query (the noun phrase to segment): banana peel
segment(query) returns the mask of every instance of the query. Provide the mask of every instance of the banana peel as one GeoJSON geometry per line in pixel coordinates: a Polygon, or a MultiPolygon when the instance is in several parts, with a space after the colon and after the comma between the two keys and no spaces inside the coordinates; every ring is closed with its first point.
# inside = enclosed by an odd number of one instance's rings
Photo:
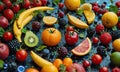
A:
{"type": "Polygon", "coordinates": [[[35,52],[32,51],[31,50],[30,55],[32,59],[38,66],[43,67],[51,65],[54,65],[52,63],[44,59],[35,53],[35,52]]]}
{"type": "Polygon", "coordinates": [[[36,10],[41,10],[42,11],[49,10],[53,10],[55,8],[44,6],[40,7],[36,7],[26,10],[20,14],[20,15],[17,22],[19,28],[23,27],[22,26],[22,22],[30,15],[36,10]]]}

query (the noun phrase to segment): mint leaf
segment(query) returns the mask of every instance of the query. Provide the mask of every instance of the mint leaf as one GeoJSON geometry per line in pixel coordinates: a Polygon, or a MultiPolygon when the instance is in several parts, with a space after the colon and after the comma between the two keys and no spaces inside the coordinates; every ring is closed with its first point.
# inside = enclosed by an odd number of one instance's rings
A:
{"type": "Polygon", "coordinates": [[[79,9],[75,12],[79,15],[82,15],[84,11],[83,9],[79,9]]]}
{"type": "Polygon", "coordinates": [[[4,61],[2,60],[0,60],[0,69],[2,69],[4,64],[4,61]]]}
{"type": "Polygon", "coordinates": [[[44,12],[40,10],[35,10],[33,13],[34,16],[38,16],[36,15],[41,14],[43,16],[44,16],[44,12]]]}
{"type": "Polygon", "coordinates": [[[53,0],[53,2],[55,5],[59,5],[57,4],[61,1],[59,0],[53,0]]]}
{"type": "Polygon", "coordinates": [[[39,46],[36,50],[36,51],[40,51],[47,47],[48,46],[43,45],[39,46]]]}
{"type": "Polygon", "coordinates": [[[5,31],[1,26],[0,29],[0,37],[2,37],[5,31]]]}
{"type": "Polygon", "coordinates": [[[84,4],[85,2],[85,0],[81,0],[81,4],[84,4]]]}
{"type": "Polygon", "coordinates": [[[118,7],[116,6],[110,5],[109,11],[116,13],[118,12],[118,7]]]}

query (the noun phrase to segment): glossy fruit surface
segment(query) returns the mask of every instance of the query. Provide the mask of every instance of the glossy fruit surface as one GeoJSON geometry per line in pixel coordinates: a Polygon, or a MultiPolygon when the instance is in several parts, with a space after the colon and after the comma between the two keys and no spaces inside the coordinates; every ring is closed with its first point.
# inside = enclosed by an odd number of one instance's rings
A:
{"type": "Polygon", "coordinates": [[[41,0],[43,6],[45,6],[47,4],[47,0],[41,0]]]}
{"type": "Polygon", "coordinates": [[[44,44],[46,44],[48,46],[54,46],[58,44],[61,40],[61,35],[60,31],[54,28],[45,28],[47,29],[43,30],[41,38],[44,44]]]}
{"type": "Polygon", "coordinates": [[[53,65],[54,65],[59,69],[61,64],[63,64],[62,60],[58,58],[53,61],[53,65]]]}
{"type": "Polygon", "coordinates": [[[4,8],[5,6],[1,1],[0,6],[0,10],[1,12],[4,8]]]}
{"type": "Polygon", "coordinates": [[[33,0],[33,6],[36,7],[43,5],[42,4],[41,0],[33,0]]]}
{"type": "Polygon", "coordinates": [[[70,58],[64,58],[63,60],[63,64],[67,67],[71,65],[72,63],[73,65],[73,60],[70,58]]]}
{"type": "Polygon", "coordinates": [[[119,51],[120,51],[120,39],[117,39],[113,41],[113,46],[114,50],[119,51]]]}
{"type": "Polygon", "coordinates": [[[90,66],[90,62],[88,60],[84,60],[83,63],[82,63],[85,68],[89,67],[90,66]]]}
{"type": "Polygon", "coordinates": [[[47,65],[49,66],[44,66],[41,70],[40,72],[50,72],[48,71],[54,72],[58,72],[58,69],[53,65],[47,65]]]}
{"type": "Polygon", "coordinates": [[[112,72],[120,72],[120,68],[116,67],[112,69],[112,72]]]}
{"type": "Polygon", "coordinates": [[[92,40],[93,43],[96,44],[100,41],[99,40],[97,37],[93,37],[92,40]]]}
{"type": "Polygon", "coordinates": [[[106,67],[101,67],[99,70],[99,72],[109,72],[108,68],[106,67]]]}
{"type": "Polygon", "coordinates": [[[10,9],[6,9],[5,11],[4,9],[4,15],[8,20],[12,20],[14,16],[14,12],[10,9]]]}
{"type": "Polygon", "coordinates": [[[32,24],[32,29],[36,31],[40,31],[38,30],[42,27],[41,26],[40,22],[36,21],[35,20],[32,24]]]}
{"type": "Polygon", "coordinates": [[[95,28],[96,33],[100,33],[99,34],[103,32],[105,28],[104,25],[100,24],[97,24],[95,28]]]}
{"type": "Polygon", "coordinates": [[[87,11],[91,11],[92,9],[92,5],[89,3],[85,3],[81,5],[79,9],[80,9],[87,11]]]}
{"type": "Polygon", "coordinates": [[[67,32],[72,31],[74,31],[74,28],[71,26],[67,26],[66,30],[67,32]]]}
{"type": "Polygon", "coordinates": [[[10,32],[6,32],[3,34],[3,38],[5,41],[9,41],[13,39],[13,34],[10,32]]]}
{"type": "Polygon", "coordinates": [[[30,4],[30,1],[28,0],[24,0],[23,8],[24,7],[25,8],[29,8],[30,4]]]}
{"type": "Polygon", "coordinates": [[[12,8],[13,12],[16,13],[20,10],[20,5],[19,4],[15,4],[12,8]]]}
{"type": "Polygon", "coordinates": [[[3,16],[0,16],[0,27],[7,28],[9,24],[9,23],[7,18],[3,16]]]}
{"type": "Polygon", "coordinates": [[[102,57],[98,54],[94,54],[92,57],[92,63],[96,65],[99,65],[102,61],[102,57]]]}
{"type": "Polygon", "coordinates": [[[28,55],[27,51],[23,49],[19,50],[16,52],[16,58],[18,61],[23,62],[25,61],[28,55]]]}
{"type": "Polygon", "coordinates": [[[64,4],[63,3],[59,3],[58,5],[61,10],[64,6],[64,4]]]}
{"type": "Polygon", "coordinates": [[[28,68],[24,71],[27,72],[40,72],[36,69],[34,68],[28,68]]]}

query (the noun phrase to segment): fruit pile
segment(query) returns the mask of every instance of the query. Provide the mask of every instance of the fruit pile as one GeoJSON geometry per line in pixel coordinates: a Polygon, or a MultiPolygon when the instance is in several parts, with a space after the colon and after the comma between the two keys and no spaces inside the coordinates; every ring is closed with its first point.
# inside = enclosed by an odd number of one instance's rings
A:
{"type": "Polygon", "coordinates": [[[120,23],[119,19],[120,13],[119,7],[120,9],[120,1],[115,1],[110,0],[110,2],[105,0],[104,2],[94,2],[94,1],[90,3],[86,0],[32,0],[0,0],[0,72],[67,72],[120,72],[120,37],[120,23]]]}

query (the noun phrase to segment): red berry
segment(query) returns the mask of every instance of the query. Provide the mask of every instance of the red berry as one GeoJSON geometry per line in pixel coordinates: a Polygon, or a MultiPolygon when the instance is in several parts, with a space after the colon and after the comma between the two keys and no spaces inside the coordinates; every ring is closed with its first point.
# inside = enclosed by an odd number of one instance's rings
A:
{"type": "Polygon", "coordinates": [[[96,44],[100,41],[99,40],[97,37],[93,37],[92,40],[93,43],[96,44]]]}
{"type": "Polygon", "coordinates": [[[117,15],[120,16],[120,10],[118,10],[117,15]]]}
{"type": "Polygon", "coordinates": [[[16,13],[20,10],[20,8],[19,4],[15,4],[12,8],[13,12],[16,13]]]}
{"type": "Polygon", "coordinates": [[[92,57],[92,63],[96,65],[99,65],[102,61],[102,57],[98,54],[94,54],[92,57]]]}
{"type": "Polygon", "coordinates": [[[101,8],[105,8],[106,4],[102,4],[101,7],[101,8]]]}
{"type": "Polygon", "coordinates": [[[33,6],[36,7],[43,5],[42,4],[41,0],[33,0],[33,6]]]}
{"type": "Polygon", "coordinates": [[[104,31],[105,28],[104,27],[102,24],[98,24],[95,28],[96,33],[102,33],[100,32],[104,31]]]}
{"type": "Polygon", "coordinates": [[[12,4],[10,0],[2,0],[8,8],[11,8],[12,6],[12,4]]]}
{"type": "Polygon", "coordinates": [[[64,4],[62,3],[60,3],[58,4],[60,9],[62,9],[64,6],[64,4]]]}
{"type": "Polygon", "coordinates": [[[47,4],[47,0],[41,0],[43,6],[45,6],[47,4]]]}
{"type": "Polygon", "coordinates": [[[99,72],[109,72],[107,67],[101,67],[99,70],[99,72]]]}
{"type": "Polygon", "coordinates": [[[24,0],[23,8],[24,7],[25,8],[29,8],[30,4],[30,1],[28,0],[24,0]]]}
{"type": "Polygon", "coordinates": [[[106,9],[102,9],[101,14],[103,14],[109,11],[106,9]]]}
{"type": "Polygon", "coordinates": [[[92,7],[97,6],[98,6],[98,3],[94,2],[92,5],[92,7]]]}
{"type": "Polygon", "coordinates": [[[107,45],[109,44],[112,39],[112,37],[109,33],[105,32],[99,36],[101,37],[99,38],[102,44],[107,45]]]}
{"type": "Polygon", "coordinates": [[[94,6],[92,9],[94,10],[92,11],[99,12],[100,8],[98,6],[94,6]]]}
{"type": "Polygon", "coordinates": [[[64,17],[64,13],[63,12],[59,12],[58,15],[61,19],[62,18],[64,17]]]}
{"type": "Polygon", "coordinates": [[[6,9],[6,11],[5,9],[3,13],[4,15],[8,20],[12,20],[14,16],[14,12],[10,9],[6,9]]]}
{"type": "Polygon", "coordinates": [[[9,41],[13,39],[13,34],[10,32],[6,32],[3,34],[3,38],[5,41],[9,41]]]}
{"type": "Polygon", "coordinates": [[[112,72],[120,72],[120,68],[116,67],[112,69],[112,72]]]}
{"type": "Polygon", "coordinates": [[[86,68],[90,66],[90,62],[88,60],[84,60],[83,62],[83,66],[86,68]]]}
{"type": "Polygon", "coordinates": [[[115,3],[118,8],[120,7],[120,1],[118,1],[115,3]]]}
{"type": "Polygon", "coordinates": [[[120,30],[120,22],[119,23],[118,21],[117,26],[120,30]]]}
{"type": "Polygon", "coordinates": [[[0,3],[0,10],[1,12],[4,8],[4,5],[1,1],[0,3]]]}

